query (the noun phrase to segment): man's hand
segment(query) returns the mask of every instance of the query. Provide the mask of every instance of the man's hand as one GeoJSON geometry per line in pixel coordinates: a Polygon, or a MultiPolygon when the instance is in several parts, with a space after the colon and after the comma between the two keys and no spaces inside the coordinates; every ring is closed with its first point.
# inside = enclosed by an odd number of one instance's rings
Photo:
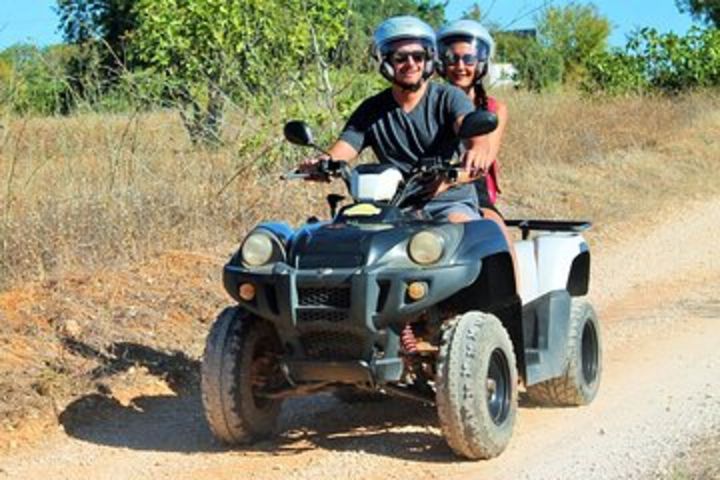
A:
{"type": "Polygon", "coordinates": [[[297,169],[297,173],[307,173],[309,176],[304,179],[307,181],[326,182],[326,183],[330,182],[330,177],[326,174],[318,171],[318,165],[321,161],[330,159],[329,155],[322,153],[306,158],[302,160],[297,169]]]}

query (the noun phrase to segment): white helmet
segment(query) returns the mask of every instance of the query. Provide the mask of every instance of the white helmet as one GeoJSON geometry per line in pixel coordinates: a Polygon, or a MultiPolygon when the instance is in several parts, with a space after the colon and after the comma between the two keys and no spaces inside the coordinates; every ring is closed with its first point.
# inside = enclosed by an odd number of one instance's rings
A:
{"type": "Polygon", "coordinates": [[[423,70],[423,78],[427,79],[433,74],[436,56],[435,33],[428,24],[413,16],[396,16],[386,20],[379,25],[373,34],[373,53],[380,64],[380,72],[387,79],[392,82],[395,74],[393,65],[389,57],[393,53],[392,46],[394,42],[402,40],[417,40],[423,45],[428,57],[423,70]]]}
{"type": "Polygon", "coordinates": [[[476,82],[481,81],[484,76],[488,73],[490,64],[495,52],[495,43],[488,30],[477,21],[464,19],[454,22],[443,27],[437,32],[437,37],[439,56],[438,69],[441,75],[445,75],[446,67],[445,63],[448,49],[452,43],[459,41],[465,41],[470,43],[475,47],[478,58],[478,63],[476,69],[476,82]]]}

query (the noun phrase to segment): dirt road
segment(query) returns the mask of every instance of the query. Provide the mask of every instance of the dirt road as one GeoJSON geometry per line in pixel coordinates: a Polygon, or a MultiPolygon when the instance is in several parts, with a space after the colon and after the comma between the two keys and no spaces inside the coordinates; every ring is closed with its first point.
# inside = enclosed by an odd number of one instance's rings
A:
{"type": "Polygon", "coordinates": [[[433,409],[398,400],[376,405],[347,406],[326,395],[287,402],[282,419],[282,434],[274,441],[239,450],[227,450],[215,444],[204,422],[197,392],[175,397],[170,390],[136,398],[126,407],[102,397],[83,399],[60,414],[75,420],[39,447],[17,452],[0,460],[0,478],[87,479],[147,478],[200,479],[266,479],[481,478],[486,479],[643,478],[663,471],[676,454],[688,448],[693,440],[720,433],[720,249],[720,199],[691,205],[682,216],[666,214],[662,219],[629,233],[617,232],[621,239],[611,244],[594,245],[592,298],[604,323],[605,363],[603,382],[597,400],[588,407],[563,409],[535,408],[522,403],[513,439],[501,457],[487,462],[463,462],[454,457],[440,434],[433,409]],[[80,421],[89,408],[104,412],[102,420],[80,421]]]}

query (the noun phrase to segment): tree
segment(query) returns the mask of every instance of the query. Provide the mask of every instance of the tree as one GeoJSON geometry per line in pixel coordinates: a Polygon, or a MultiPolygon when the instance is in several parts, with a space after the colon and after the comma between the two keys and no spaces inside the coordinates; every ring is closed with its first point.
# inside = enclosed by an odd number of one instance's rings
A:
{"type": "Polygon", "coordinates": [[[40,49],[33,45],[16,44],[0,52],[0,103],[17,112],[24,113],[56,114],[62,110],[63,99],[66,94],[67,85],[64,73],[68,60],[73,55],[74,46],[56,45],[40,49]]]}
{"type": "Polygon", "coordinates": [[[479,4],[475,1],[462,15],[462,19],[474,20],[478,22],[483,22],[483,13],[481,8],[479,4]]]}
{"type": "Polygon", "coordinates": [[[632,33],[624,50],[618,50],[594,56],[588,63],[588,77],[582,85],[583,89],[591,93],[599,92],[611,94],[621,94],[658,91],[673,93],[697,88],[720,87],[720,30],[710,27],[703,29],[693,26],[684,37],[673,33],[660,34],[653,28],[644,28],[632,33]]]}
{"type": "Polygon", "coordinates": [[[695,18],[703,21],[716,27],[720,27],[720,0],[676,0],[676,3],[680,11],[684,13],[688,12],[695,18]]]}
{"type": "Polygon", "coordinates": [[[138,0],[135,11],[138,17],[138,26],[131,36],[132,51],[136,57],[166,75],[176,96],[187,108],[182,115],[193,141],[218,141],[223,108],[229,94],[247,106],[252,100],[273,95],[284,81],[315,59],[327,56],[345,37],[345,25],[349,7],[345,1],[320,0],[144,0],[138,0]]]}
{"type": "Polygon", "coordinates": [[[60,19],[60,29],[63,33],[64,38],[68,43],[79,44],[94,40],[101,40],[118,55],[123,51],[127,34],[137,26],[137,18],[134,7],[138,0],[57,0],[57,9],[60,19]]]}
{"type": "Polygon", "coordinates": [[[500,32],[495,35],[497,47],[497,57],[499,61],[511,63],[518,72],[516,80],[524,88],[537,92],[545,90],[560,83],[563,77],[563,59],[558,52],[538,42],[535,38],[519,36],[510,32],[500,32]]]}
{"type": "Polygon", "coordinates": [[[581,80],[585,74],[584,66],[586,59],[592,55],[605,50],[611,27],[608,19],[599,14],[597,8],[593,5],[570,4],[564,7],[551,7],[546,10],[537,21],[539,40],[542,44],[562,57],[564,67],[563,82],[575,82],[581,80]]]}
{"type": "Polygon", "coordinates": [[[128,35],[137,27],[137,17],[134,7],[138,0],[57,0],[56,10],[59,16],[59,29],[67,43],[76,46],[74,57],[67,63],[67,75],[71,86],[66,102],[65,111],[74,105],[76,98],[94,103],[116,83],[123,72],[134,67],[128,64],[126,55],[128,35]]]}
{"type": "Polygon", "coordinates": [[[373,33],[376,27],[384,20],[390,17],[400,15],[410,15],[415,16],[425,21],[435,28],[439,28],[445,21],[445,7],[447,2],[432,0],[351,0],[350,5],[350,16],[348,20],[348,33],[347,40],[340,45],[335,60],[336,65],[349,65],[353,68],[367,71],[375,67],[370,59],[369,50],[373,33]]]}

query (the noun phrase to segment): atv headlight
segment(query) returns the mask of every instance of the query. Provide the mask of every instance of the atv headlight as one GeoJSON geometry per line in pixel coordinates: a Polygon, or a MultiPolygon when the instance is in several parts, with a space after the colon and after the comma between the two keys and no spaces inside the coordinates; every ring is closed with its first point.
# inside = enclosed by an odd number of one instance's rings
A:
{"type": "Polygon", "coordinates": [[[444,250],[444,240],[440,235],[429,230],[425,230],[413,235],[408,245],[408,253],[411,259],[416,263],[423,265],[433,264],[439,260],[443,254],[444,250]]]}
{"type": "Polygon", "coordinates": [[[274,260],[279,260],[279,249],[275,240],[270,233],[262,231],[256,231],[249,234],[245,239],[242,245],[241,250],[242,259],[243,263],[250,267],[258,267],[266,264],[274,260]]]}

